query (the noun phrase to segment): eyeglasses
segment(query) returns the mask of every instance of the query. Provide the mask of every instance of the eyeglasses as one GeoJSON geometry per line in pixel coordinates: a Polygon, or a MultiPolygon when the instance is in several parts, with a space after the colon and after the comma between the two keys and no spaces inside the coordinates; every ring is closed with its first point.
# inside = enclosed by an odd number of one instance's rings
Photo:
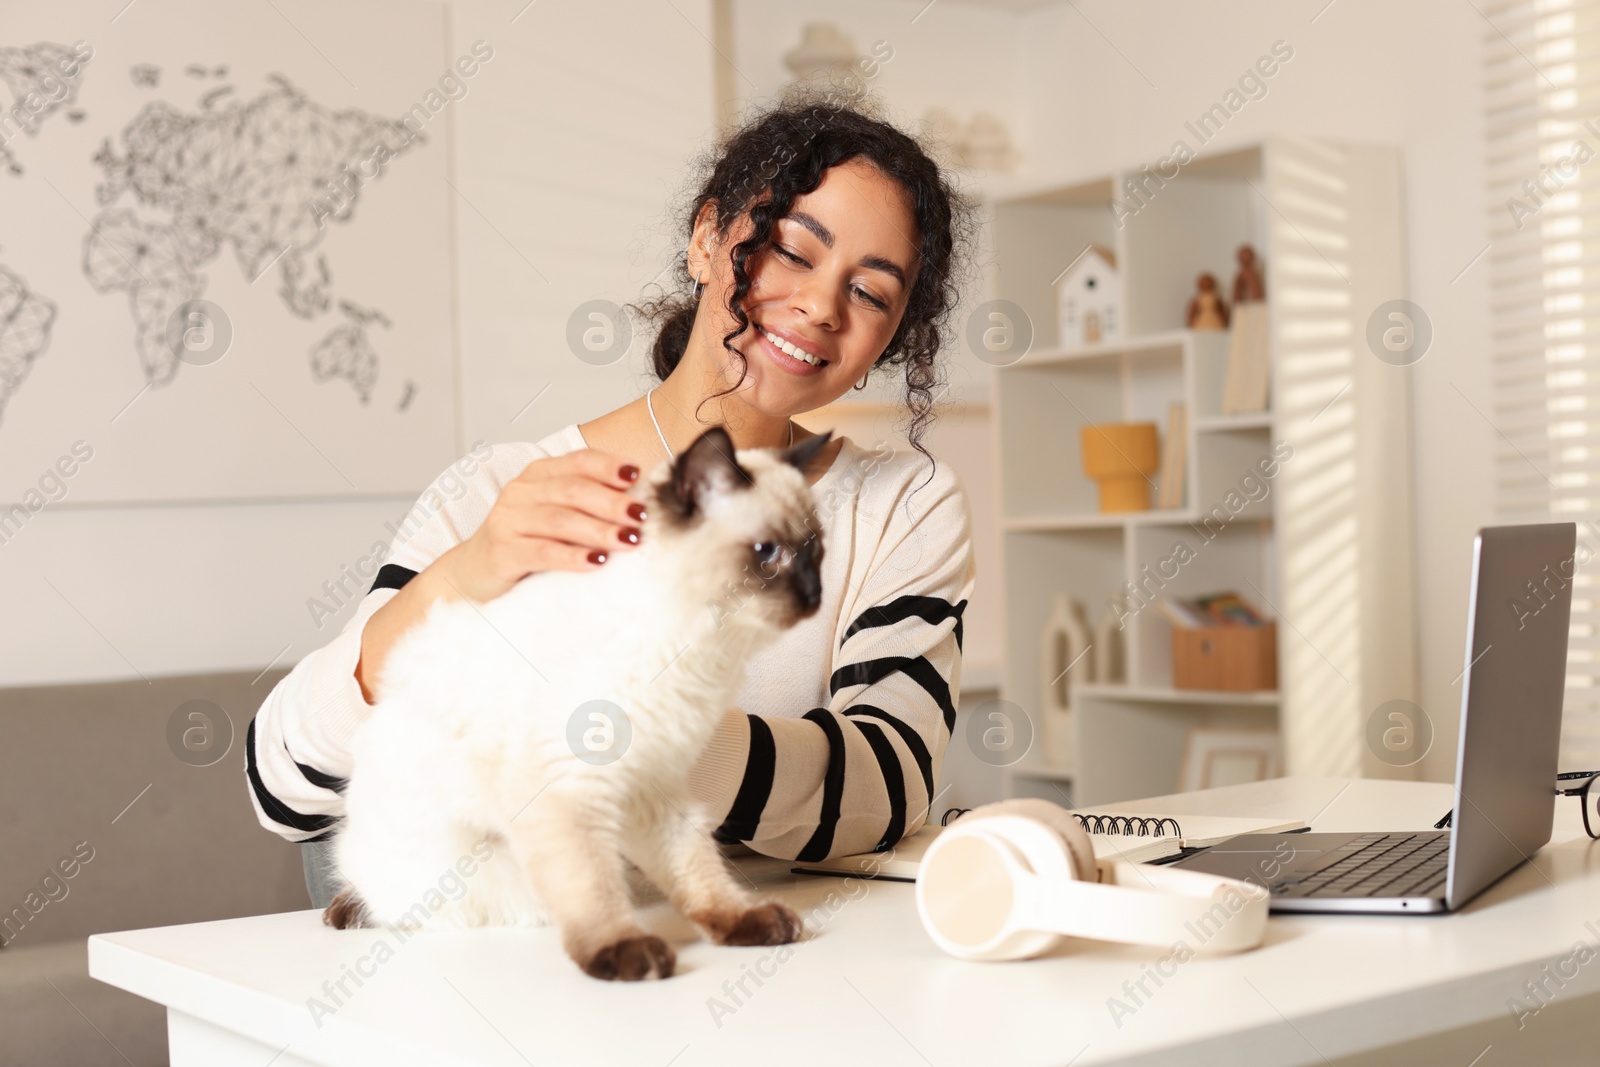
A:
{"type": "MultiPolygon", "coordinates": [[[[1600,771],[1558,772],[1555,794],[1562,796],[1576,796],[1581,798],[1584,828],[1591,839],[1600,839],[1600,789],[1593,788],[1596,780],[1600,778],[1600,771]]],[[[1453,818],[1453,809],[1434,824],[1434,829],[1443,829],[1451,826],[1453,818]]]]}
{"type": "Polygon", "coordinates": [[[1570,796],[1577,796],[1582,798],[1584,826],[1589,838],[1600,839],[1600,790],[1593,788],[1596,780],[1600,778],[1600,771],[1585,771],[1560,773],[1556,776],[1558,784],[1556,788],[1557,795],[1570,796]]]}

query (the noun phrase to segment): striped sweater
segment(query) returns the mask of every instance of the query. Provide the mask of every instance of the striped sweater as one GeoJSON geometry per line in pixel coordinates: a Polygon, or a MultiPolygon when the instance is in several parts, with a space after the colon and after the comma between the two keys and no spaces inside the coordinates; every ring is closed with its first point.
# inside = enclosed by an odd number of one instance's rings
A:
{"type": "MultiPolygon", "coordinates": [[[[925,822],[954,725],[960,678],[963,615],[976,581],[969,504],[950,467],[881,444],[868,451],[846,437],[836,460],[813,487],[825,548],[820,609],[751,659],[737,707],[729,709],[691,774],[691,793],[716,820],[715,838],[776,857],[807,860],[888,848],[925,822]]],[[[250,796],[261,825],[293,842],[326,837],[341,818],[351,736],[370,710],[354,677],[364,623],[403,583],[478,528],[504,485],[535,460],[587,447],[575,423],[537,442],[481,446],[440,475],[399,524],[374,582],[341,634],[300,661],[269,694],[247,732],[246,765],[250,796]]]]}

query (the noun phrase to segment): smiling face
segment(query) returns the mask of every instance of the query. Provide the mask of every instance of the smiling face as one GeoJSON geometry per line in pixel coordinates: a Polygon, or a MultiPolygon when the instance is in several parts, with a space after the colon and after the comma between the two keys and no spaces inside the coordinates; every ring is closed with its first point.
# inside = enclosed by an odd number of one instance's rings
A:
{"type": "MultiPolygon", "coordinates": [[[[771,243],[747,261],[750,289],[742,304],[752,326],[729,343],[745,357],[744,381],[737,394],[750,406],[777,417],[819,408],[843,395],[872,367],[894,336],[904,314],[918,268],[916,224],[902,187],[870,164],[856,158],[828,169],[815,191],[795,198],[789,214],[775,223],[771,243]]],[[[696,225],[689,252],[690,272],[706,283],[688,350],[722,375],[726,389],[741,380],[739,361],[722,347],[720,338],[738,326],[726,306],[734,281],[729,251],[752,232],[748,213],[740,218],[725,241],[715,231],[714,205],[707,205],[696,225]]]]}

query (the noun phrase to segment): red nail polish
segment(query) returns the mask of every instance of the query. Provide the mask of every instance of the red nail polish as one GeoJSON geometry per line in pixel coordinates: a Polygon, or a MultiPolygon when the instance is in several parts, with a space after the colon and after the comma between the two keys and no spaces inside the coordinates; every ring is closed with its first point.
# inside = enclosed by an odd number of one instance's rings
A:
{"type": "Polygon", "coordinates": [[[630,464],[625,464],[619,470],[619,477],[626,481],[633,482],[637,480],[640,472],[637,466],[630,464]]]}
{"type": "Polygon", "coordinates": [[[638,545],[640,537],[640,531],[634,528],[623,528],[618,535],[619,540],[630,545],[638,545]]]}
{"type": "Polygon", "coordinates": [[[637,522],[645,522],[647,513],[645,506],[641,503],[632,503],[627,509],[627,514],[637,522]]]}
{"type": "Polygon", "coordinates": [[[602,564],[606,561],[607,557],[605,552],[598,550],[593,550],[588,555],[588,561],[594,564],[602,564]]]}

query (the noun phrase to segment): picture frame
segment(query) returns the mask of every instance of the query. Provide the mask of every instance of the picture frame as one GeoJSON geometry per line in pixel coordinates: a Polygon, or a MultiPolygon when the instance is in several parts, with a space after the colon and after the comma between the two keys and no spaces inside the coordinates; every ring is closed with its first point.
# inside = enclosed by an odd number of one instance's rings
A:
{"type": "Polygon", "coordinates": [[[1191,728],[1186,736],[1177,787],[1180,793],[1279,777],[1283,773],[1279,731],[1260,729],[1233,729],[1198,726],[1191,728]]]}

